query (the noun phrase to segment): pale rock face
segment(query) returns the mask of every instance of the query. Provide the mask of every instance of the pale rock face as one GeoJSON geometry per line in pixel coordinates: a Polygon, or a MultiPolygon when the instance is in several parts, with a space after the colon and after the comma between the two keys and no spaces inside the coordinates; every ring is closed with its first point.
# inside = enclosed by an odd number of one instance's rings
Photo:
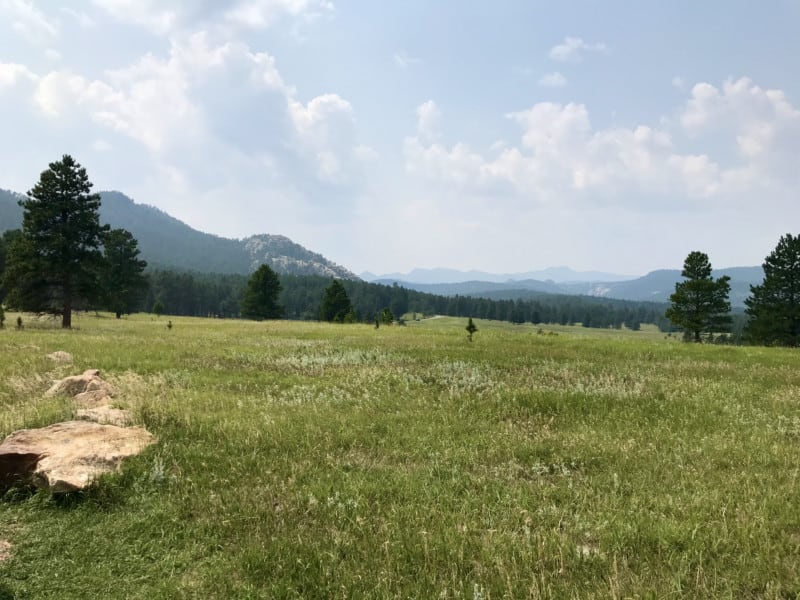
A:
{"type": "Polygon", "coordinates": [[[156,441],[154,436],[142,428],[127,428],[85,421],[70,421],[36,429],[20,430],[9,435],[0,445],[0,464],[13,467],[17,478],[29,478],[33,485],[40,488],[47,488],[56,493],[72,492],[85,488],[100,475],[118,470],[124,458],[138,454],[145,448],[156,441]],[[38,457],[38,461],[33,462],[32,457],[38,457]]]}

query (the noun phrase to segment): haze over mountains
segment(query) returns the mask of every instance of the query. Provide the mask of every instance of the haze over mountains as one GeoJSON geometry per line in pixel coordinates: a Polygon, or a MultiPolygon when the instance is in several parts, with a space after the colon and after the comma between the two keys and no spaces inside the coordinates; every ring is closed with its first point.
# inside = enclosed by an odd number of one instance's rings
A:
{"type": "MultiPolygon", "coordinates": [[[[248,274],[265,262],[279,273],[358,279],[354,273],[281,235],[262,234],[240,240],[225,238],[198,231],[155,207],[136,203],[120,192],[102,192],[101,222],[130,230],[138,241],[142,256],[152,267],[203,272],[248,274]]],[[[450,269],[415,269],[407,274],[395,273],[378,276],[368,273],[361,273],[364,280],[391,285],[395,283],[414,290],[448,296],[457,294],[498,299],[528,298],[541,294],[587,295],[628,300],[665,302],[674,290],[675,282],[682,280],[680,269],[654,271],[640,277],[600,272],[578,272],[566,267],[555,267],[542,270],[511,274],[496,274],[480,271],[461,271],[450,269]]],[[[759,267],[734,267],[715,271],[714,276],[727,275],[731,277],[731,304],[740,308],[750,293],[750,285],[762,283],[763,269],[759,267]]],[[[0,232],[20,227],[22,220],[22,208],[18,206],[19,194],[0,189],[0,232]]]]}

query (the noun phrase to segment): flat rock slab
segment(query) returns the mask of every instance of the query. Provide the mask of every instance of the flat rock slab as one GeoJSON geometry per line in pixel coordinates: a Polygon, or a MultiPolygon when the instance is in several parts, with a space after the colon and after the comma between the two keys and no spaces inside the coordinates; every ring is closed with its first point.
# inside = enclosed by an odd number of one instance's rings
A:
{"type": "Polygon", "coordinates": [[[11,474],[0,472],[0,482],[11,477],[29,479],[36,487],[49,489],[55,493],[71,492],[86,488],[97,476],[120,469],[123,458],[138,454],[146,447],[156,441],[152,434],[139,427],[125,428],[86,421],[69,421],[38,429],[20,430],[9,435],[0,445],[0,468],[5,461],[17,471],[11,474]],[[21,465],[27,465],[28,471],[19,473],[21,465]],[[39,458],[33,463],[34,455],[39,458]]]}

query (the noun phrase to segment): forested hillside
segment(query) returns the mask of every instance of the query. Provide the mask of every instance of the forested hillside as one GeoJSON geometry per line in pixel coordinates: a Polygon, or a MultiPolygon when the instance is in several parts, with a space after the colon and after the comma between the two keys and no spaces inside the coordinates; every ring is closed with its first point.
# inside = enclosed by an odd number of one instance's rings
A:
{"type": "MultiPolygon", "coordinates": [[[[101,192],[100,221],[114,228],[126,228],[137,239],[142,258],[152,267],[208,273],[248,274],[262,264],[268,264],[277,272],[353,279],[358,278],[355,274],[283,236],[263,234],[241,240],[225,238],[198,231],[155,207],[135,202],[120,192],[101,192]]],[[[20,196],[11,192],[0,190],[0,232],[21,227],[23,209],[16,204],[20,196]]]]}

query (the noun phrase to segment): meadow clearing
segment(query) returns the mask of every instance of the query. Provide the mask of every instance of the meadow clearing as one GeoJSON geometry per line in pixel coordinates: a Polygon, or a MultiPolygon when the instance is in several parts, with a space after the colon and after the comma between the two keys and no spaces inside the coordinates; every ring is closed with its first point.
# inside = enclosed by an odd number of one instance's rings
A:
{"type": "Polygon", "coordinates": [[[107,315],[77,315],[69,332],[46,320],[14,331],[15,315],[9,314],[0,341],[0,436],[71,417],[70,401],[42,396],[52,379],[98,367],[119,392],[116,401],[159,438],[159,443],[125,464],[123,473],[102,478],[88,492],[61,497],[12,489],[0,502],[0,535],[9,556],[0,562],[0,598],[792,598],[800,595],[800,374],[796,350],[682,344],[651,329],[633,332],[509,325],[478,320],[474,342],[466,341],[465,319],[439,318],[390,327],[172,318],[136,315],[119,321],[107,315]],[[74,354],[73,365],[53,365],[45,355],[60,349],[74,354]]]}

